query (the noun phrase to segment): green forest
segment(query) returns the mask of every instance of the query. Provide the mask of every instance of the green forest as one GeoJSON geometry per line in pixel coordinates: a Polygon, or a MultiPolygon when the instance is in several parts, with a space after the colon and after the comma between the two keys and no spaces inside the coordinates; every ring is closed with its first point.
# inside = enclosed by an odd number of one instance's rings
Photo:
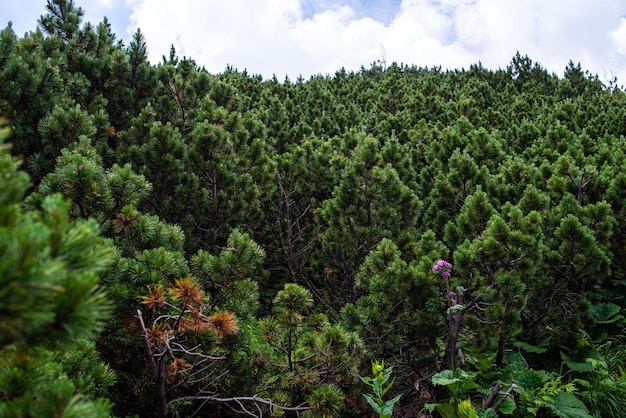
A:
{"type": "Polygon", "coordinates": [[[8,24],[0,33],[0,417],[423,417],[465,418],[528,417],[626,417],[626,321],[622,312],[626,299],[626,94],[616,80],[604,82],[571,60],[558,76],[518,51],[504,69],[486,69],[479,63],[458,71],[381,62],[306,79],[269,79],[227,66],[220,74],[211,74],[189,57],[179,57],[174,48],[156,64],[149,62],[144,34],[138,29],[128,44],[118,40],[106,18],[96,25],[83,20],[84,10],[71,0],[47,0],[46,13],[21,37],[8,24]]]}

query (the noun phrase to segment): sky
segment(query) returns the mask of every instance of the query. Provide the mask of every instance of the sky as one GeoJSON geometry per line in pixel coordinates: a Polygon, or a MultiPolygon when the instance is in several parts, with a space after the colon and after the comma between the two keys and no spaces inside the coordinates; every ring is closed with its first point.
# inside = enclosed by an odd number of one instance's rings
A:
{"type": "MultiPolygon", "coordinates": [[[[478,63],[489,69],[505,68],[518,51],[560,77],[570,60],[606,82],[618,78],[618,85],[626,85],[626,0],[252,0],[74,0],[85,12],[85,20],[97,25],[106,15],[116,36],[128,45],[134,32],[140,28],[145,37],[151,62],[158,63],[174,44],[178,56],[190,57],[210,72],[219,73],[229,66],[268,78],[308,79],[312,74],[332,75],[341,68],[357,71],[377,61],[394,62],[421,67],[439,66],[445,69],[462,69],[478,63]]],[[[12,21],[17,36],[36,29],[38,18],[45,13],[46,0],[0,0],[0,28],[12,21]]]]}

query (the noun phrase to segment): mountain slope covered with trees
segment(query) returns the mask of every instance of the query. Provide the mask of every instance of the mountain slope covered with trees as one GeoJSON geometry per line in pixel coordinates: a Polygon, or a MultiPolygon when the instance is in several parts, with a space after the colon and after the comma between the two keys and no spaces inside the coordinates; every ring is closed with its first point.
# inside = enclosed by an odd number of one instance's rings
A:
{"type": "Polygon", "coordinates": [[[623,310],[626,300],[626,96],[615,80],[607,85],[571,61],[559,77],[518,52],[505,69],[491,70],[478,65],[454,71],[394,64],[294,80],[268,79],[229,67],[214,75],[174,50],[158,64],[148,62],[146,41],[139,29],[127,46],[117,40],[106,20],[96,25],[82,22],[83,10],[71,0],[50,0],[35,29],[19,38],[9,24],[0,35],[0,416],[214,416],[357,417],[381,415],[370,392],[386,375],[392,388],[381,397],[395,417],[612,417],[626,416],[626,357],[623,310]]]}

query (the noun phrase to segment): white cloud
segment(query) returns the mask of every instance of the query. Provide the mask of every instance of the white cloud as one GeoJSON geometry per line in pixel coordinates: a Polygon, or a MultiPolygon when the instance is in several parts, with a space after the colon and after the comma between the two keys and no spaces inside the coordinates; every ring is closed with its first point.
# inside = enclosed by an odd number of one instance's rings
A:
{"type": "Polygon", "coordinates": [[[619,54],[626,55],[626,17],[623,17],[620,24],[618,28],[610,33],[617,51],[619,54]]]}
{"type": "Polygon", "coordinates": [[[290,74],[301,74],[307,76],[313,73],[331,74],[343,67],[354,69],[363,64],[368,65],[381,56],[381,46],[385,29],[384,25],[369,18],[353,19],[353,10],[348,7],[344,7],[317,14],[310,19],[297,22],[288,31],[288,38],[292,44],[291,52],[278,59],[286,61],[291,70],[290,74]]]}
{"type": "Polygon", "coordinates": [[[401,10],[387,30],[386,35],[385,47],[388,52],[388,61],[402,62],[409,65],[432,66],[442,66],[446,68],[455,68],[468,67],[478,59],[456,39],[453,20],[450,15],[447,7],[437,7],[428,1],[404,1],[401,10]]]}
{"type": "Polygon", "coordinates": [[[104,7],[110,10],[113,4],[114,0],[96,0],[97,5],[101,7],[104,7]]]}
{"type": "Polygon", "coordinates": [[[212,72],[221,72],[227,64],[269,77],[274,73],[280,78],[287,73],[292,80],[299,75],[330,74],[342,67],[352,71],[382,58],[381,46],[386,53],[387,62],[396,61],[411,65],[462,68],[481,61],[486,68],[504,68],[518,50],[551,71],[561,75],[568,61],[580,62],[583,68],[600,75],[612,73],[626,84],[626,23],[620,16],[626,15],[626,3],[612,0],[571,0],[567,3],[539,0],[403,0],[394,18],[376,20],[363,13],[365,1],[306,0],[248,0],[212,1],[192,0],[126,0],[127,7],[132,7],[131,26],[140,28],[146,37],[151,58],[155,62],[169,53],[170,44],[174,44],[179,55],[191,57],[212,72]]]}

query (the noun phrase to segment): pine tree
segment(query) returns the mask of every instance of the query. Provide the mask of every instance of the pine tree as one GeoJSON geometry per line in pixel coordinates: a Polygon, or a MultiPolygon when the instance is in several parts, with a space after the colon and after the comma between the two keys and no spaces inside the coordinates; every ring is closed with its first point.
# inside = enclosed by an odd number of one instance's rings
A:
{"type": "Polygon", "coordinates": [[[441,332],[437,324],[441,319],[438,308],[442,294],[442,288],[430,271],[435,261],[446,254],[446,250],[442,243],[436,240],[432,232],[428,231],[416,242],[411,243],[402,250],[391,239],[384,239],[367,256],[356,276],[355,286],[364,293],[354,304],[346,304],[342,310],[342,321],[348,329],[356,331],[364,340],[368,342],[366,355],[369,362],[382,358],[391,363],[404,379],[397,388],[405,389],[423,377],[436,363],[438,349],[436,342],[441,332]]]}
{"type": "Polygon", "coordinates": [[[28,211],[19,207],[29,182],[28,175],[18,170],[18,163],[9,153],[3,136],[0,152],[0,174],[4,180],[0,188],[1,281],[0,286],[0,385],[3,395],[0,401],[0,415],[10,417],[33,416],[109,416],[112,404],[102,397],[115,378],[110,369],[99,361],[93,341],[94,336],[103,326],[110,313],[110,304],[98,282],[112,261],[113,248],[99,236],[98,226],[94,220],[72,221],[69,216],[69,203],[59,195],[50,195],[43,200],[40,211],[28,211]]]}
{"type": "Polygon", "coordinates": [[[326,271],[336,279],[333,288],[341,294],[327,295],[328,299],[338,296],[339,306],[347,301],[354,301],[355,297],[352,285],[358,267],[365,257],[383,238],[410,241],[414,233],[414,228],[420,209],[419,199],[400,179],[396,170],[389,164],[383,164],[380,149],[380,144],[375,138],[365,135],[359,135],[355,149],[349,161],[345,163],[339,186],[334,189],[332,198],[325,201],[316,213],[324,231],[321,239],[322,255],[319,260],[325,262],[326,271]]]}
{"type": "Polygon", "coordinates": [[[186,223],[191,224],[189,235],[205,246],[210,245],[217,239],[225,239],[228,231],[236,226],[252,232],[260,230],[266,218],[262,202],[267,202],[275,187],[273,180],[275,169],[273,158],[273,151],[266,141],[264,128],[252,114],[242,115],[218,106],[208,97],[201,101],[197,121],[190,134],[189,153],[189,171],[198,177],[199,191],[191,194],[188,199],[195,203],[190,215],[194,218],[186,223]]]}
{"type": "Polygon", "coordinates": [[[300,405],[306,402],[314,414],[321,414],[322,410],[334,411],[323,416],[335,417],[343,407],[344,395],[340,388],[346,389],[354,383],[363,350],[363,343],[356,333],[348,331],[339,324],[331,324],[325,315],[311,313],[313,306],[313,298],[308,290],[296,284],[288,283],[276,295],[273,301],[272,315],[262,319],[259,323],[263,337],[269,346],[265,367],[267,372],[263,386],[277,399],[283,400],[289,405],[300,405]]]}

